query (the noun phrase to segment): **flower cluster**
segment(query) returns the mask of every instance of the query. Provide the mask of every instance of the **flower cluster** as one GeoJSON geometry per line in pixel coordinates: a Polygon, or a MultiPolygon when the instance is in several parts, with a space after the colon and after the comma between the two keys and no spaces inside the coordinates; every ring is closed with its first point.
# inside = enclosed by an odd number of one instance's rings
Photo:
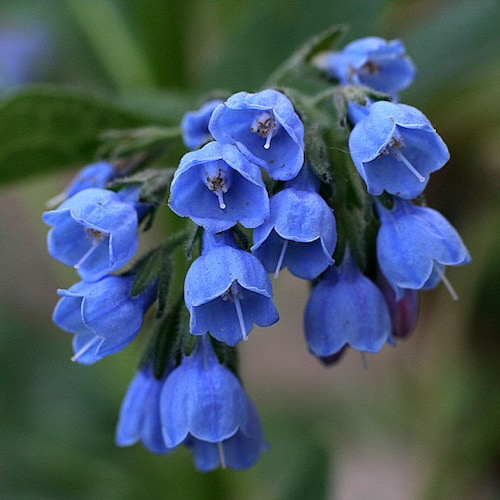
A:
{"type": "Polygon", "coordinates": [[[271,274],[276,280],[284,268],[297,278],[310,281],[312,286],[304,314],[305,338],[309,351],[327,366],[338,361],[349,348],[372,354],[408,335],[417,321],[418,291],[431,289],[443,281],[455,298],[455,292],[445,276],[445,267],[467,264],[471,258],[457,232],[440,213],[422,204],[422,195],[431,175],[449,160],[447,147],[422,112],[399,102],[398,94],[411,83],[416,71],[401,42],[371,37],[350,43],[341,52],[322,51],[326,43],[315,41],[299,51],[266,88],[256,93],[239,92],[222,99],[209,99],[197,110],[186,112],[177,131],[164,131],[165,143],[180,141],[188,149],[173,169],[161,163],[155,169],[143,133],[137,147],[127,132],[114,152],[129,148],[130,157],[120,158],[120,162],[102,161],[85,167],[65,191],[60,207],[44,213],[43,220],[52,227],[48,235],[48,252],[57,260],[76,269],[82,281],[58,293],[62,296],[54,311],[53,322],[73,335],[74,361],[91,364],[126,347],[140,331],[146,311],[156,302],[156,317],[152,320],[151,337],[122,405],[116,435],[117,445],[128,446],[140,441],[149,450],[163,455],[183,444],[192,451],[196,467],[204,472],[220,467],[249,468],[267,447],[257,410],[239,382],[235,346],[248,339],[254,325],[269,327],[280,319],[273,298],[271,274]],[[183,230],[169,234],[161,244],[133,262],[138,245],[138,227],[144,220],[148,229],[154,215],[167,199],[172,218],[183,230]],[[315,78],[315,86],[297,84],[297,78],[315,78]],[[176,250],[183,245],[185,258],[183,269],[176,250]],[[309,89],[321,86],[321,91],[312,96],[309,89]],[[148,160],[133,161],[136,153],[148,160]],[[123,172],[116,164],[129,165],[123,172]],[[303,70],[313,63],[315,71],[303,70]],[[348,148],[350,155],[338,156],[348,148]]]}

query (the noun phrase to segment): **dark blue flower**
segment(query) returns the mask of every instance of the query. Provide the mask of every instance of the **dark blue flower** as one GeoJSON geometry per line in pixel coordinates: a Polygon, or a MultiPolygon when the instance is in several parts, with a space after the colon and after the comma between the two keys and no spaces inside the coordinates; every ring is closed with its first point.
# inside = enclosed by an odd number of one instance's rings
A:
{"type": "Polygon", "coordinates": [[[57,209],[43,213],[43,221],[53,227],[48,234],[48,251],[51,256],[64,264],[73,266],[85,281],[95,281],[120,268],[132,258],[138,246],[138,237],[137,233],[138,219],[134,206],[123,201],[118,194],[108,190],[90,188],[79,192],[67,200],[57,209]]]}
{"type": "Polygon", "coordinates": [[[202,335],[209,331],[217,339],[229,345],[234,345],[245,339],[255,323],[260,326],[268,326],[280,319],[272,299],[272,286],[268,276],[260,261],[251,254],[234,246],[228,234],[217,235],[206,232],[204,236],[204,245],[202,255],[193,262],[187,273],[184,288],[185,303],[191,315],[190,330],[193,335],[202,335]]]}
{"type": "Polygon", "coordinates": [[[62,296],[55,308],[53,315],[53,321],[62,329],[74,334],[73,347],[75,354],[72,359],[83,364],[91,364],[126,347],[135,337],[142,326],[144,314],[156,297],[156,291],[154,285],[141,294],[132,298],[130,294],[133,278],[132,274],[127,276],[108,276],[96,282],[78,282],[67,290],[58,290],[59,295],[62,296]]]}
{"type": "Polygon", "coordinates": [[[395,291],[398,298],[402,297],[403,289],[424,289],[433,288],[442,280],[455,295],[444,276],[444,266],[455,266],[470,263],[470,256],[458,233],[440,213],[430,208],[416,205],[406,200],[394,198],[394,207],[390,210],[377,203],[377,208],[381,224],[377,237],[377,256],[380,269],[383,274],[395,291]]]}
{"type": "Polygon", "coordinates": [[[65,192],[66,197],[68,198],[85,189],[92,188],[105,188],[109,181],[111,181],[118,173],[115,167],[110,163],[106,161],[100,161],[86,166],[80,170],[70,183],[65,192]]]}
{"type": "Polygon", "coordinates": [[[285,95],[275,90],[268,89],[255,94],[240,92],[233,95],[226,101],[215,109],[209,124],[209,129],[213,137],[219,142],[235,144],[247,155],[258,157],[264,161],[264,168],[268,171],[271,178],[278,180],[288,180],[295,177],[302,166],[304,159],[304,127],[291,102],[285,95]]]}
{"type": "Polygon", "coordinates": [[[227,368],[219,362],[213,351],[208,336],[203,336],[190,356],[184,357],[180,365],[168,376],[161,395],[161,411],[165,444],[170,448],[183,443],[193,447],[197,467],[203,470],[211,470],[219,464],[223,467],[242,468],[247,467],[253,463],[265,446],[258,417],[251,401],[244,391],[237,377],[227,368]]]}
{"type": "Polygon", "coordinates": [[[160,396],[169,370],[166,370],[164,376],[160,379],[155,378],[151,366],[147,365],[136,374],[129,387],[121,405],[119,419],[116,431],[115,441],[118,446],[130,446],[141,441],[147,449],[155,453],[162,454],[172,451],[166,446],[163,436],[160,407],[160,396]]]}
{"type": "Polygon", "coordinates": [[[383,101],[370,104],[366,116],[356,123],[349,137],[350,154],[359,173],[365,182],[369,193],[373,195],[379,195],[384,191],[408,199],[414,198],[421,194],[427,184],[431,173],[441,168],[449,160],[449,153],[445,144],[425,116],[418,110],[411,106],[383,101]]]}
{"type": "Polygon", "coordinates": [[[272,273],[277,277],[279,271],[286,266],[296,276],[305,279],[314,279],[329,266],[333,263],[332,255],[334,250],[337,238],[335,217],[332,210],[317,192],[319,181],[312,173],[309,168],[304,167],[296,178],[288,182],[283,190],[274,195],[270,201],[270,217],[260,226],[255,229],[253,234],[254,244],[251,251],[261,260],[267,272],[272,273]]]}
{"type": "Polygon", "coordinates": [[[195,223],[212,232],[220,232],[228,229],[240,222],[245,227],[252,228],[261,224],[269,215],[269,198],[258,165],[252,162],[233,145],[210,142],[202,148],[184,155],[172,181],[169,206],[177,215],[190,217],[195,223]]]}
{"type": "Polygon", "coordinates": [[[315,355],[321,357],[330,356],[339,352],[347,345],[357,350],[372,353],[378,352],[385,343],[391,341],[391,319],[383,295],[374,283],[362,274],[350,256],[346,255],[340,266],[331,266],[325,273],[322,280],[313,289],[306,306],[304,319],[305,335],[309,350],[315,355]]]}
{"type": "Polygon", "coordinates": [[[185,144],[189,149],[197,149],[212,138],[208,129],[208,124],[213,111],[222,101],[219,99],[207,101],[199,110],[186,112],[183,117],[181,123],[182,136],[185,144]]]}
{"type": "Polygon", "coordinates": [[[325,52],[319,55],[315,60],[316,65],[330,75],[338,79],[342,85],[352,84],[369,87],[375,90],[388,93],[394,96],[412,83],[416,72],[414,65],[406,53],[403,43],[399,40],[387,41],[378,37],[367,37],[352,42],[344,47],[341,52],[325,52]]]}

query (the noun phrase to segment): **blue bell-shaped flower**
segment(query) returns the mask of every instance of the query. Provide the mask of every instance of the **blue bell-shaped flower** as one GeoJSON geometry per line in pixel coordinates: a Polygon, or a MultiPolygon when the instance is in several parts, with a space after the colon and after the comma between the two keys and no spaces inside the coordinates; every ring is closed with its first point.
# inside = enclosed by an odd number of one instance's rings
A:
{"type": "Polygon", "coordinates": [[[67,290],[57,290],[61,298],[54,309],[53,318],[54,323],[62,329],[74,334],[73,347],[75,354],[71,360],[84,364],[92,364],[106,356],[116,353],[128,345],[137,335],[142,325],[144,314],[156,298],[156,286],[151,286],[138,296],[132,297],[130,293],[133,280],[133,276],[108,276],[96,282],[79,281],[67,290]]]}
{"type": "Polygon", "coordinates": [[[186,112],[183,117],[181,123],[182,136],[184,144],[190,149],[194,150],[202,146],[212,138],[208,129],[208,124],[213,111],[222,101],[218,99],[207,101],[199,110],[186,112]]]}
{"type": "Polygon", "coordinates": [[[416,69],[406,52],[403,43],[399,40],[387,41],[378,37],[366,37],[352,42],[345,46],[343,50],[338,52],[331,51],[320,53],[314,60],[315,65],[338,80],[343,85],[351,84],[369,87],[375,90],[397,96],[397,93],[410,85],[415,77],[416,69]]]}
{"type": "Polygon", "coordinates": [[[186,275],[184,290],[185,303],[191,315],[190,330],[193,335],[202,335],[209,331],[217,339],[229,345],[235,345],[240,341],[246,339],[255,322],[258,326],[268,326],[278,321],[279,316],[272,299],[272,286],[269,278],[260,261],[250,253],[236,247],[229,233],[215,234],[204,232],[202,255],[193,262],[186,275]]]}
{"type": "Polygon", "coordinates": [[[48,251],[51,256],[64,264],[73,266],[84,281],[95,281],[120,268],[132,258],[138,246],[138,215],[133,205],[122,200],[119,194],[105,189],[90,188],[80,191],[63,203],[56,209],[43,213],[43,220],[52,227],[47,236],[48,251]]]}
{"type": "Polygon", "coordinates": [[[286,183],[285,188],[270,198],[270,217],[260,226],[254,230],[252,252],[260,259],[268,273],[274,273],[275,278],[283,267],[287,267],[291,273],[300,278],[307,279],[314,279],[330,265],[334,263],[332,256],[337,241],[336,223],[332,210],[318,193],[319,181],[306,165],[296,178],[286,183]]]}
{"type": "Polygon", "coordinates": [[[444,277],[444,266],[456,266],[470,263],[470,256],[458,233],[444,217],[437,211],[428,207],[418,206],[406,200],[395,198],[392,210],[383,207],[380,203],[376,204],[381,224],[377,237],[377,256],[380,269],[383,274],[396,293],[397,298],[401,297],[403,293],[402,289],[424,289],[433,288],[442,280],[447,284],[453,297],[454,293],[444,277]]]}
{"type": "MultiPolygon", "coordinates": [[[[379,101],[370,105],[363,116],[355,125],[349,137],[349,148],[352,159],[360,175],[366,183],[368,192],[373,195],[380,195],[384,190],[391,194],[408,199],[414,198],[421,194],[428,182],[431,173],[441,168],[449,159],[448,149],[427,118],[418,110],[411,106],[383,101],[379,101]]],[[[359,109],[353,103],[351,116],[360,116],[359,109]]]]}
{"type": "Polygon", "coordinates": [[[316,285],[312,291],[306,306],[304,318],[305,336],[310,352],[319,357],[326,357],[338,353],[347,345],[360,351],[372,353],[378,352],[384,344],[391,341],[391,320],[387,306],[382,294],[375,284],[361,273],[351,256],[346,254],[341,266],[331,266],[325,273],[322,280],[316,285]]]}
{"type": "MultiPolygon", "coordinates": [[[[212,348],[207,334],[200,339],[191,355],[183,358],[181,364],[169,374],[161,394],[161,411],[165,444],[170,448],[183,443],[194,446],[195,455],[204,470],[212,469],[217,465],[214,460],[205,456],[212,451],[216,451],[221,464],[232,466],[225,460],[226,450],[230,459],[234,448],[238,448],[238,440],[244,436],[255,441],[260,452],[263,446],[261,426],[252,404],[234,373],[219,362],[212,348]],[[227,442],[232,438],[236,439],[231,443],[227,442]],[[203,445],[196,440],[207,443],[203,445]]],[[[249,450],[252,459],[258,458],[249,450]]]]}
{"type": "Polygon", "coordinates": [[[154,453],[163,454],[172,450],[166,446],[163,436],[160,408],[160,396],[167,376],[170,370],[166,370],[161,380],[154,377],[152,366],[148,365],[139,370],[130,384],[121,406],[118,424],[116,430],[115,441],[118,446],[130,446],[141,441],[146,448],[154,453]]]}
{"type": "Polygon", "coordinates": [[[177,215],[190,217],[195,223],[203,227],[208,231],[219,232],[229,229],[239,222],[245,227],[252,228],[261,224],[269,215],[269,199],[258,164],[252,162],[234,145],[211,142],[202,148],[184,155],[172,181],[169,206],[177,215]]]}
{"type": "Polygon", "coordinates": [[[245,92],[236,93],[215,109],[209,123],[209,129],[213,137],[218,141],[224,143],[235,144],[247,155],[251,158],[256,157],[262,159],[270,177],[277,180],[289,180],[296,176],[304,162],[304,127],[291,102],[284,94],[272,89],[268,89],[254,94],[245,92]]]}

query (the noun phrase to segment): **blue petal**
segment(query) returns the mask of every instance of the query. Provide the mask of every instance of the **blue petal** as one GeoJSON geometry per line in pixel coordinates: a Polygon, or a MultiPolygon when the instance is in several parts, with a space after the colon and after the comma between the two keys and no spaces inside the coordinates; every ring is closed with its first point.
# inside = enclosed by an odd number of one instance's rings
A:
{"type": "Polygon", "coordinates": [[[160,396],[164,381],[156,379],[153,375],[150,367],[147,367],[137,373],[130,385],[121,406],[119,419],[116,431],[115,441],[118,446],[130,446],[140,441],[152,452],[161,454],[170,451],[165,444],[162,432],[160,409],[160,396]]]}
{"type": "Polygon", "coordinates": [[[169,206],[177,215],[190,217],[199,225],[212,232],[220,232],[230,228],[239,222],[246,227],[255,227],[261,224],[269,215],[269,199],[258,165],[250,161],[234,146],[211,142],[199,150],[188,153],[182,158],[171,185],[171,190],[169,206]],[[219,200],[215,193],[208,188],[203,179],[204,166],[217,164],[222,161],[224,168],[230,168],[232,172],[232,184],[224,195],[225,208],[221,208],[219,200]]]}
{"type": "Polygon", "coordinates": [[[261,158],[265,163],[265,167],[271,178],[279,180],[289,180],[296,176],[304,162],[304,128],[290,101],[283,93],[270,89],[254,94],[240,92],[232,96],[224,103],[220,105],[214,110],[209,125],[209,129],[212,135],[216,140],[224,143],[235,144],[248,156],[261,158]],[[270,142],[270,147],[266,147],[266,138],[252,131],[253,125],[258,116],[264,112],[269,112],[276,123],[276,127],[270,142]]]}
{"type": "Polygon", "coordinates": [[[203,337],[191,355],[183,359],[181,364],[168,377],[161,396],[161,407],[164,429],[164,438],[168,447],[173,447],[184,441],[189,434],[198,439],[215,443],[228,438],[235,434],[240,427],[247,428],[247,398],[236,376],[229,370],[219,363],[209,344],[208,338],[203,337]]]}
{"type": "Polygon", "coordinates": [[[329,356],[338,352],[347,344],[357,350],[374,353],[379,351],[391,336],[391,321],[388,309],[381,292],[369,279],[362,275],[352,262],[345,258],[341,268],[332,267],[327,270],[323,279],[312,291],[306,307],[304,319],[305,335],[310,351],[317,356],[329,356]]]}

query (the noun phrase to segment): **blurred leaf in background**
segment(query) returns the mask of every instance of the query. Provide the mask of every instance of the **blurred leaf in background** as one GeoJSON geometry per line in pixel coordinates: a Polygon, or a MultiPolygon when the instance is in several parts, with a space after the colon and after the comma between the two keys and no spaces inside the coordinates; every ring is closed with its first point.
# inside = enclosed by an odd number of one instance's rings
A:
{"type": "Polygon", "coordinates": [[[0,47],[0,109],[1,253],[4,270],[0,292],[0,358],[3,384],[0,393],[0,496],[8,498],[257,498],[261,499],[320,498],[418,499],[423,498],[492,499],[500,496],[500,380],[498,376],[500,275],[500,120],[500,4],[495,0],[335,0],[288,1],[196,0],[3,0],[0,9],[0,46],[11,27],[45,33],[38,62],[20,80],[7,77],[0,47]],[[50,324],[51,311],[57,300],[56,289],[72,283],[74,275],[61,271],[45,253],[45,229],[39,220],[46,199],[59,192],[78,167],[94,159],[97,135],[106,129],[174,123],[205,94],[217,89],[256,91],[276,66],[307,38],[333,24],[350,25],[344,43],[367,34],[403,40],[418,69],[417,81],[400,99],[423,110],[448,144],[453,159],[429,184],[428,204],[440,211],[459,229],[473,257],[473,265],[448,273],[461,299],[456,304],[442,288],[422,295],[420,325],[408,341],[369,359],[367,369],[351,354],[328,370],[307,354],[301,327],[307,287],[290,278],[277,284],[275,293],[282,319],[272,330],[258,333],[241,349],[243,380],[261,412],[270,449],[252,470],[240,473],[221,471],[204,475],[194,472],[187,451],[154,457],[139,446],[119,450],[112,442],[121,398],[134,373],[140,346],[130,346],[126,351],[91,368],[71,364],[69,338],[50,324]]]}

